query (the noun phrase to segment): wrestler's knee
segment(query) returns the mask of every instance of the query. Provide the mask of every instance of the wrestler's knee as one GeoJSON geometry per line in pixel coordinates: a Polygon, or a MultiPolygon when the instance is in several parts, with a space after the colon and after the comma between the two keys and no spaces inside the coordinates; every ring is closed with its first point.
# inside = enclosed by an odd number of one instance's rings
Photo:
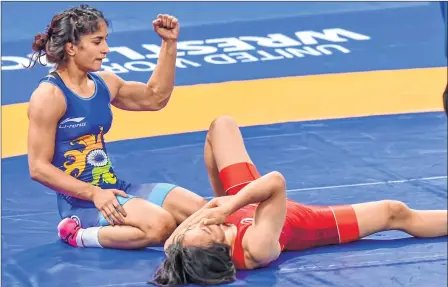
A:
{"type": "Polygon", "coordinates": [[[409,207],[403,202],[396,200],[384,200],[383,199],[382,204],[384,204],[387,211],[387,216],[388,220],[387,224],[389,228],[396,228],[403,224],[407,220],[411,217],[412,213],[409,207]]]}
{"type": "Polygon", "coordinates": [[[159,214],[151,224],[144,225],[142,229],[145,234],[146,240],[151,244],[159,244],[165,242],[175,229],[177,225],[175,220],[173,216],[172,216],[167,212],[159,214]]]}
{"type": "Polygon", "coordinates": [[[209,133],[213,133],[216,129],[227,128],[231,128],[238,127],[238,125],[236,121],[233,117],[225,115],[217,117],[215,120],[213,120],[209,128],[209,133]]]}
{"type": "Polygon", "coordinates": [[[139,198],[130,201],[123,206],[127,214],[125,221],[125,224],[133,226],[141,230],[144,234],[145,240],[148,245],[161,243],[165,241],[176,228],[176,223],[172,215],[161,207],[139,198]]]}

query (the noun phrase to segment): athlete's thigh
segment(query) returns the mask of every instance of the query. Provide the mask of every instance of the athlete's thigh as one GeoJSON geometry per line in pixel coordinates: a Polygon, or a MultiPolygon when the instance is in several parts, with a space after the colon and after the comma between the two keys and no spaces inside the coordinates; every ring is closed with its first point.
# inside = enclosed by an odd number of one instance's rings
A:
{"type": "Polygon", "coordinates": [[[145,184],[131,184],[127,187],[126,192],[131,195],[144,199],[153,204],[166,210],[175,220],[179,224],[184,220],[202,207],[207,202],[202,197],[186,189],[176,185],[167,183],[147,183],[145,184]]]}
{"type": "MultiPolygon", "coordinates": [[[[133,196],[125,197],[117,196],[117,200],[126,212],[126,217],[124,217],[124,225],[132,226],[144,230],[152,229],[155,230],[160,230],[174,228],[172,223],[174,220],[170,213],[159,206],[144,199],[133,196]]],[[[63,218],[76,216],[78,219],[82,228],[96,227],[101,226],[110,226],[109,222],[104,217],[102,213],[95,207],[80,207],[72,206],[72,207],[61,212],[61,217],[63,218]]]]}
{"type": "Polygon", "coordinates": [[[163,203],[162,207],[170,213],[175,219],[177,224],[181,223],[190,216],[204,206],[207,202],[207,200],[195,193],[182,187],[176,186],[167,195],[163,203]]]}
{"type": "Polygon", "coordinates": [[[359,231],[361,238],[372,234],[378,232],[385,230],[387,226],[389,218],[389,211],[388,206],[386,201],[373,201],[375,202],[370,202],[355,204],[351,205],[355,212],[358,223],[359,231]]]}
{"type": "Polygon", "coordinates": [[[99,216],[101,215],[99,211],[94,207],[72,207],[72,208],[65,210],[61,212],[60,213],[61,218],[74,217],[76,217],[80,223],[81,227],[84,228],[95,227],[102,226],[100,222],[101,217],[99,216]]]}
{"type": "Polygon", "coordinates": [[[224,168],[233,164],[242,162],[253,163],[246,149],[242,135],[238,125],[233,118],[226,116],[221,116],[214,120],[211,125],[207,136],[207,140],[211,145],[213,154],[218,170],[220,171],[224,168]]]}
{"type": "MultiPolygon", "coordinates": [[[[142,230],[151,230],[155,231],[159,230],[164,232],[168,230],[165,229],[173,229],[174,231],[175,226],[173,217],[169,213],[161,207],[153,203],[141,198],[135,197],[122,205],[126,213],[125,221],[125,225],[136,227],[142,230]]],[[[101,225],[109,225],[100,214],[101,220],[101,225]]]]}
{"type": "Polygon", "coordinates": [[[131,183],[126,185],[123,189],[128,195],[141,198],[157,206],[162,207],[167,196],[176,186],[176,185],[165,183],[149,183],[137,184],[131,183]]]}

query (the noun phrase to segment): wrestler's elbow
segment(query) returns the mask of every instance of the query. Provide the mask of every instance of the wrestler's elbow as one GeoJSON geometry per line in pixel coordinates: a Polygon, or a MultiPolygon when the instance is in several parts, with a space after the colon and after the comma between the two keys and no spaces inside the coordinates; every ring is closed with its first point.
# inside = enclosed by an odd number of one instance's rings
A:
{"type": "Polygon", "coordinates": [[[46,177],[48,167],[51,163],[41,160],[36,159],[32,159],[30,160],[29,161],[29,171],[31,179],[38,182],[43,182],[46,177]]]}
{"type": "Polygon", "coordinates": [[[42,174],[38,169],[34,168],[32,169],[30,169],[30,178],[34,181],[39,182],[39,183],[43,181],[42,178],[43,178],[42,174]]]}
{"type": "Polygon", "coordinates": [[[117,101],[114,102],[114,105],[122,109],[127,110],[151,111],[159,111],[166,107],[168,103],[169,99],[169,97],[156,95],[152,94],[148,94],[131,106],[130,104],[124,104],[120,103],[117,101]]]}
{"type": "Polygon", "coordinates": [[[281,253],[281,249],[278,241],[266,235],[264,239],[259,239],[257,243],[252,243],[252,244],[248,251],[249,258],[251,258],[251,261],[255,263],[256,266],[261,267],[266,266],[278,258],[281,253]]]}
{"type": "Polygon", "coordinates": [[[29,163],[29,171],[31,179],[35,181],[41,181],[42,178],[44,173],[44,168],[45,170],[44,164],[36,160],[30,160],[29,163]]]}
{"type": "Polygon", "coordinates": [[[148,99],[152,106],[152,109],[156,110],[160,110],[164,108],[168,103],[170,99],[173,92],[174,88],[173,86],[167,86],[157,82],[157,84],[151,84],[146,87],[145,95],[146,94],[145,98],[148,99]]]}
{"type": "Polygon", "coordinates": [[[156,103],[153,107],[157,110],[161,110],[166,107],[169,101],[170,101],[171,95],[173,93],[169,92],[163,92],[165,93],[160,93],[156,94],[155,99],[156,97],[156,103]]]}
{"type": "Polygon", "coordinates": [[[166,107],[170,99],[171,95],[170,93],[169,95],[164,98],[165,99],[159,102],[157,108],[159,109],[157,110],[161,110],[166,107]]]}

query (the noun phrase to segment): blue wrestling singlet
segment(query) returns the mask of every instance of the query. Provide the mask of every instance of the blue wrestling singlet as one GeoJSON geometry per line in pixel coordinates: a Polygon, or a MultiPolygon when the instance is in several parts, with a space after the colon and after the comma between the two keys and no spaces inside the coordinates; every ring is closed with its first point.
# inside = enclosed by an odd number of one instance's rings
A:
{"type": "MultiPolygon", "coordinates": [[[[127,198],[116,196],[122,206],[133,197],[140,197],[161,206],[167,194],[176,186],[162,183],[144,184],[133,184],[125,182],[116,176],[105,145],[104,136],[110,129],[113,117],[110,105],[111,97],[108,87],[101,77],[95,73],[88,73],[89,78],[95,83],[95,93],[89,98],[82,98],[67,87],[57,73],[53,72],[39,82],[48,82],[55,85],[63,92],[66,102],[66,112],[59,121],[56,133],[54,153],[52,164],[67,174],[77,179],[105,189],[117,189],[122,190],[129,194],[127,198]]],[[[79,199],[57,192],[58,207],[61,218],[76,216],[80,219],[82,227],[101,226],[108,225],[108,223],[96,208],[93,202],[79,199]]]]}

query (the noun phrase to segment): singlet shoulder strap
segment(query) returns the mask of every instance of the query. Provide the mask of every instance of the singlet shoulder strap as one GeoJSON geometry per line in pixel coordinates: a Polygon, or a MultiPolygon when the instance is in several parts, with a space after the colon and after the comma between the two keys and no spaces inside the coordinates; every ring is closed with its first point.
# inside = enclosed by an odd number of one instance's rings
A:
{"type": "Polygon", "coordinates": [[[109,88],[103,78],[96,72],[90,72],[89,75],[92,79],[96,82],[97,86],[100,86],[104,89],[107,94],[109,101],[113,100],[112,99],[112,96],[110,92],[109,88]]]}
{"type": "Polygon", "coordinates": [[[39,83],[46,82],[47,82],[51,83],[60,88],[65,96],[70,92],[68,88],[67,88],[59,74],[55,71],[54,71],[50,73],[45,77],[40,80],[39,83]]]}
{"type": "Polygon", "coordinates": [[[59,74],[55,71],[52,71],[50,74],[50,75],[55,77],[57,79],[63,83],[64,83],[62,79],[59,74]]]}

